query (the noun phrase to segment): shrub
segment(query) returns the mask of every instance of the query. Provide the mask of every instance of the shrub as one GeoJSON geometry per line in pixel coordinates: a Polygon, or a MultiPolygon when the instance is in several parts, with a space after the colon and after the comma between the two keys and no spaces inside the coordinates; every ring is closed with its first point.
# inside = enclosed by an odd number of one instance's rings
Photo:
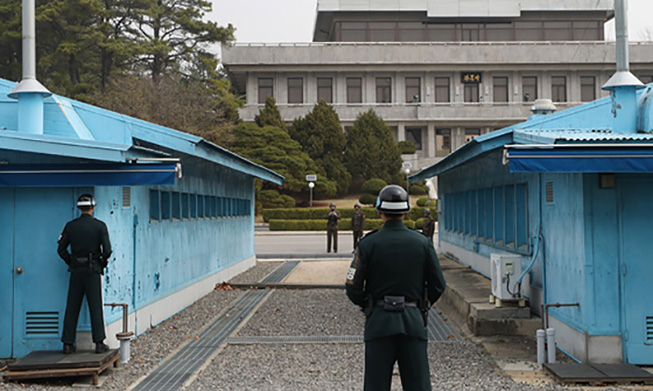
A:
{"type": "Polygon", "coordinates": [[[422,229],[423,227],[424,222],[424,218],[420,218],[415,221],[415,229],[422,229]]]}
{"type": "Polygon", "coordinates": [[[359,198],[359,202],[364,205],[374,205],[377,197],[371,194],[364,194],[359,198]]]}
{"type": "Polygon", "coordinates": [[[287,195],[280,195],[277,190],[262,190],[259,194],[260,202],[264,208],[286,208],[295,206],[295,200],[291,197],[287,195]]]}
{"type": "Polygon", "coordinates": [[[373,178],[363,183],[362,187],[362,191],[365,193],[374,195],[374,196],[378,195],[378,194],[387,184],[384,180],[377,178],[373,178]]]}
{"type": "MultiPolygon", "coordinates": [[[[269,222],[269,227],[270,231],[326,231],[326,219],[313,220],[315,219],[301,220],[275,219],[271,219],[269,222]]],[[[377,230],[383,227],[383,221],[380,219],[368,219],[366,221],[365,230],[377,230]]],[[[415,225],[415,222],[411,220],[405,220],[404,223],[409,229],[414,229],[415,225]]],[[[341,224],[340,231],[349,231],[350,229],[349,224],[341,224]]]]}
{"type": "Polygon", "coordinates": [[[435,208],[437,205],[437,200],[426,197],[421,197],[417,200],[416,204],[421,207],[431,208],[435,208]]]}
{"type": "MultiPolygon", "coordinates": [[[[324,208],[289,208],[287,209],[267,209],[262,211],[263,218],[265,222],[269,222],[274,219],[275,220],[325,220],[328,210],[324,208]]],[[[375,209],[371,208],[363,208],[361,209],[365,214],[367,219],[378,219],[379,217],[375,209]]],[[[343,209],[338,209],[342,217],[341,222],[345,219],[350,219],[353,214],[354,210],[353,208],[345,208],[343,209]]]]}
{"type": "Polygon", "coordinates": [[[413,195],[424,195],[428,193],[428,189],[424,186],[418,185],[411,185],[410,188],[409,193],[413,195]]]}
{"type": "Polygon", "coordinates": [[[407,140],[405,141],[400,141],[397,143],[398,149],[399,149],[401,154],[412,154],[416,153],[416,147],[414,143],[411,141],[407,140]]]}

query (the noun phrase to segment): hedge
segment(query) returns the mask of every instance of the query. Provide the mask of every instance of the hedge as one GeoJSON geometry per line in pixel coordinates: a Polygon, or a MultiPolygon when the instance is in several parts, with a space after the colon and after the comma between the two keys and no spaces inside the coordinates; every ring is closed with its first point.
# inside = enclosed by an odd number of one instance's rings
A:
{"type": "Polygon", "coordinates": [[[430,208],[432,209],[437,207],[437,201],[438,200],[427,197],[420,197],[416,202],[418,206],[423,207],[430,208]]]}
{"type": "Polygon", "coordinates": [[[428,193],[428,189],[424,186],[418,185],[411,185],[410,188],[409,193],[412,195],[425,195],[428,193]]]}
{"type": "MultiPolygon", "coordinates": [[[[326,221],[326,216],[329,209],[321,208],[289,208],[287,209],[264,209],[262,213],[264,221],[269,223],[273,220],[315,220],[326,221]]],[[[408,214],[407,219],[412,220],[416,220],[423,217],[425,208],[421,207],[413,207],[408,214]]],[[[378,212],[373,208],[362,208],[361,210],[365,213],[366,221],[379,219],[378,212]]],[[[343,220],[349,220],[353,216],[354,208],[344,208],[342,209],[337,209],[341,215],[341,226],[343,220]]],[[[431,216],[437,219],[437,215],[431,208],[431,216]]]]}
{"type": "MultiPolygon", "coordinates": [[[[326,219],[320,220],[315,220],[311,219],[307,220],[294,220],[270,219],[269,226],[270,231],[326,231],[326,219]]],[[[365,231],[379,229],[383,226],[383,221],[380,219],[367,219],[365,225],[365,231]]],[[[349,224],[341,224],[339,226],[339,231],[350,231],[351,229],[349,224]]],[[[415,226],[415,222],[411,220],[405,220],[404,223],[407,227],[413,229],[415,226]]]]}
{"type": "Polygon", "coordinates": [[[364,205],[373,205],[376,203],[376,199],[377,197],[371,194],[362,194],[359,199],[359,202],[364,205]]]}
{"type": "Polygon", "coordinates": [[[383,188],[387,186],[387,184],[384,180],[377,178],[373,178],[364,182],[362,186],[362,192],[368,194],[376,196],[383,188]]]}

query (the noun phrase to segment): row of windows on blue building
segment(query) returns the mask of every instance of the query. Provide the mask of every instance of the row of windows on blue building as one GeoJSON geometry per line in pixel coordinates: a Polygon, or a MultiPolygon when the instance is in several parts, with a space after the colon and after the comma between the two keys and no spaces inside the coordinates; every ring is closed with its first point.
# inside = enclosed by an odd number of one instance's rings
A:
{"type": "Polygon", "coordinates": [[[245,216],[251,215],[251,201],[247,199],[243,199],[206,195],[179,192],[158,190],[152,189],[150,192],[150,217],[151,221],[175,220],[245,216]]]}
{"type": "Polygon", "coordinates": [[[527,183],[522,183],[444,194],[445,207],[444,211],[444,231],[461,235],[467,235],[482,243],[493,244],[500,247],[508,247],[519,252],[528,250],[528,187],[527,183]]]}

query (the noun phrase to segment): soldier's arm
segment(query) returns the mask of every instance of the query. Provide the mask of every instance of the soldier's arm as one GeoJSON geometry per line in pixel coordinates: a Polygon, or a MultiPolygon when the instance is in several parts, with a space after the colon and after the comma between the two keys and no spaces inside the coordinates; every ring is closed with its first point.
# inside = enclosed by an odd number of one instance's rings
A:
{"type": "Polygon", "coordinates": [[[101,229],[100,232],[100,237],[102,249],[102,255],[105,262],[108,262],[110,256],[112,252],[112,249],[109,236],[108,231],[106,224],[102,223],[101,229]]]}
{"type": "Polygon", "coordinates": [[[439,261],[433,245],[429,243],[427,248],[426,280],[428,284],[428,298],[431,304],[433,304],[437,301],[444,291],[446,286],[446,283],[440,267],[439,261]]]}
{"type": "Polygon", "coordinates": [[[70,265],[71,259],[71,255],[68,251],[68,247],[70,243],[70,239],[66,229],[67,225],[65,226],[58,240],[58,245],[57,252],[61,259],[68,265],[70,265]]]}
{"type": "Polygon", "coordinates": [[[365,307],[365,296],[364,287],[367,271],[367,261],[361,255],[360,246],[356,251],[348,272],[345,286],[348,297],[353,303],[361,307],[365,307]]]}

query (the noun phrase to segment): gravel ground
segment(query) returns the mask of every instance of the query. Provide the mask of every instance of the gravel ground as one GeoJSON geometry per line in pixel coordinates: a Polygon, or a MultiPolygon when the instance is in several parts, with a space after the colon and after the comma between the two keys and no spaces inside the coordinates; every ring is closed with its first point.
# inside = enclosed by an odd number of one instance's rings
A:
{"type": "MultiPolygon", "coordinates": [[[[220,354],[198,377],[190,386],[191,390],[254,391],[308,390],[323,391],[362,390],[364,344],[322,344],[318,345],[294,344],[229,345],[220,354]]],[[[515,382],[496,367],[493,361],[482,348],[473,342],[462,341],[460,342],[442,342],[429,344],[430,367],[433,390],[444,391],[448,390],[465,391],[559,391],[570,389],[551,384],[535,386],[515,382]]],[[[396,366],[392,386],[392,391],[398,391],[402,389],[396,366]]]]}
{"type": "Polygon", "coordinates": [[[364,316],[358,308],[349,301],[343,289],[289,290],[275,290],[243,328],[239,331],[238,336],[331,336],[363,335],[364,316]]]}

